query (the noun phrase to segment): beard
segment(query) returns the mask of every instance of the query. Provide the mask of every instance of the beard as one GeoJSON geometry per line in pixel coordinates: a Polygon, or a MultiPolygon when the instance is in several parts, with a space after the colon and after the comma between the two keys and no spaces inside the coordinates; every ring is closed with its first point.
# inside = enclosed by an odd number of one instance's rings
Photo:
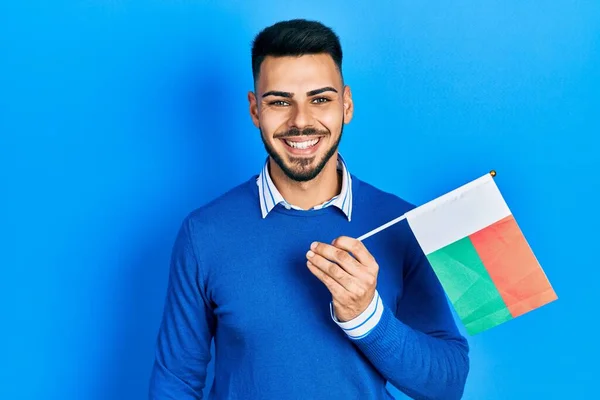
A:
{"type": "MultiPolygon", "coordinates": [[[[327,163],[336,152],[340,144],[343,132],[343,123],[337,140],[328,150],[315,167],[311,168],[310,167],[316,157],[290,157],[290,165],[286,164],[281,155],[277,153],[273,147],[265,140],[262,130],[259,128],[264,147],[269,155],[281,169],[288,178],[297,182],[305,182],[310,181],[319,175],[327,163]]],[[[312,136],[316,135],[323,136],[320,140],[331,136],[331,132],[327,130],[319,131],[313,128],[307,128],[301,131],[298,129],[292,129],[284,133],[275,135],[274,138],[282,138],[296,136],[312,136]]]]}

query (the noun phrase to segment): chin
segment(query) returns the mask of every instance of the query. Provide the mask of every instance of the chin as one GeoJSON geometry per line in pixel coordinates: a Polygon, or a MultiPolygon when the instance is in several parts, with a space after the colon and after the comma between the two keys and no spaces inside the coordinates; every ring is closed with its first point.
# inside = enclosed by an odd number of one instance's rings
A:
{"type": "Polygon", "coordinates": [[[317,160],[321,160],[322,156],[318,158],[314,157],[307,158],[289,157],[288,155],[282,156],[277,154],[271,156],[280,168],[289,179],[299,182],[305,182],[310,181],[319,175],[323,168],[323,161],[317,163],[317,160]],[[283,158],[283,157],[285,157],[285,162],[283,158]]]}
{"type": "Polygon", "coordinates": [[[298,171],[284,170],[285,174],[292,180],[299,182],[307,182],[312,180],[320,174],[321,170],[314,168],[308,170],[298,171]]]}

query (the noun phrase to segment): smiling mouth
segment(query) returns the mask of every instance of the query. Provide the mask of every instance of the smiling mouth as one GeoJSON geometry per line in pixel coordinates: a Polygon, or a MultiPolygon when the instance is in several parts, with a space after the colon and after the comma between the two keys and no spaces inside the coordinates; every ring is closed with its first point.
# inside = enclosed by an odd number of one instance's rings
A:
{"type": "Polygon", "coordinates": [[[295,138],[293,139],[280,139],[282,140],[289,146],[295,149],[304,150],[309,149],[316,146],[320,141],[322,137],[318,137],[313,139],[307,140],[295,138]]]}

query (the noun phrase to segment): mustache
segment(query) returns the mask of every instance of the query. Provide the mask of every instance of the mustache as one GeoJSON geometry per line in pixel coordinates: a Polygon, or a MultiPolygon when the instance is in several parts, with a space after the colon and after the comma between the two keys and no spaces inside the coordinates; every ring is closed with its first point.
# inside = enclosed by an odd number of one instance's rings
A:
{"type": "Polygon", "coordinates": [[[329,135],[329,131],[325,130],[318,130],[314,128],[305,128],[301,130],[297,128],[293,128],[285,132],[275,134],[273,137],[275,139],[290,137],[307,136],[325,136],[329,135]]]}

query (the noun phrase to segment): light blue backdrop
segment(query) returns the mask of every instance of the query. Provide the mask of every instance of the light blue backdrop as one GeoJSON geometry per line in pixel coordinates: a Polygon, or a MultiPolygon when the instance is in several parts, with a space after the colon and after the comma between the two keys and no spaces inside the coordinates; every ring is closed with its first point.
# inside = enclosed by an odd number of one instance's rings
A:
{"type": "Polygon", "coordinates": [[[497,181],[560,298],[555,303],[471,339],[472,363],[465,399],[581,399],[593,396],[599,354],[596,335],[599,270],[597,261],[600,124],[600,2],[553,1],[545,2],[497,1],[413,2],[409,1],[335,2],[58,0],[53,2],[3,1],[0,10],[0,193],[1,264],[0,399],[144,399],[153,356],[153,346],[162,310],[171,246],[179,223],[186,213],[259,171],[266,154],[248,115],[246,93],[251,87],[250,42],[259,29],[278,20],[297,17],[317,18],[338,30],[345,50],[345,77],[353,89],[356,109],[355,120],[346,128],[341,150],[355,174],[418,205],[496,168],[497,181]]]}

